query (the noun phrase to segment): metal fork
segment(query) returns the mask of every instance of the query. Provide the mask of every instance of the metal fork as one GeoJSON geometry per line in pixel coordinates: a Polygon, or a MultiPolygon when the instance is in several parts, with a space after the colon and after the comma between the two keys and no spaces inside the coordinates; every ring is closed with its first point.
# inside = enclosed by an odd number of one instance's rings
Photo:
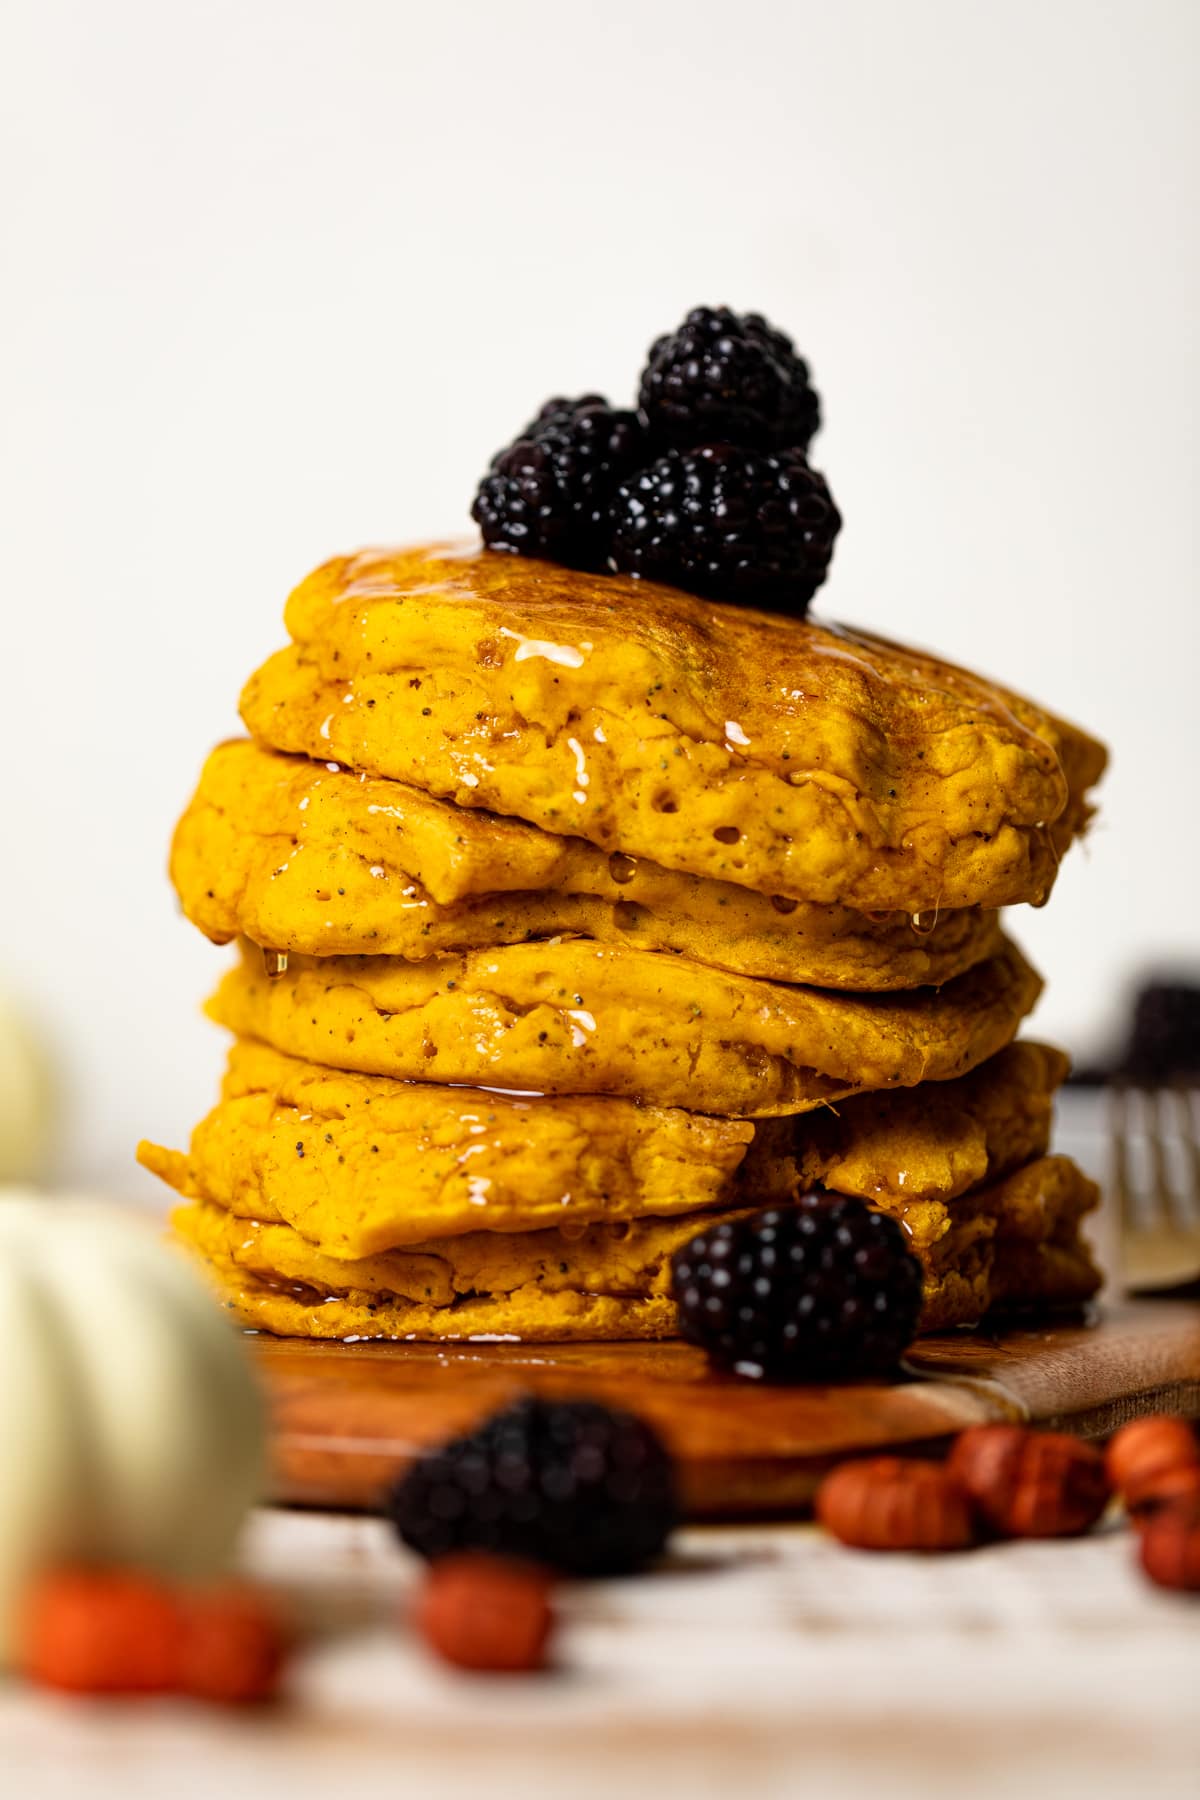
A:
{"type": "Polygon", "coordinates": [[[1121,1275],[1126,1287],[1134,1293],[1161,1292],[1200,1283],[1200,1088],[1190,1085],[1145,1088],[1117,1080],[1107,1089],[1111,1183],[1120,1235],[1121,1275]]]}

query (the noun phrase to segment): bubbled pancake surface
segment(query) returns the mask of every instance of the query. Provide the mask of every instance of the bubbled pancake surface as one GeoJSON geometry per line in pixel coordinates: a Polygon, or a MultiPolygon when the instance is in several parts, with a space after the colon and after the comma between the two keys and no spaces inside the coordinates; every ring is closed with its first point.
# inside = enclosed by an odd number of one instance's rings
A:
{"type": "Polygon", "coordinates": [[[812,904],[664,868],[648,859],[606,853],[581,838],[556,836],[516,819],[454,806],[410,786],[274,752],[246,740],[232,740],[214,750],[175,833],[170,870],[186,915],[220,943],[240,935],[278,950],[316,955],[385,954],[420,960],[432,954],[566,935],[683,954],[729,972],[835,988],[887,991],[944,982],[997,951],[1000,938],[998,914],[971,908],[919,917],[896,911],[868,916],[843,906],[812,904]]]}
{"type": "Polygon", "coordinates": [[[259,741],[533,822],[552,834],[584,837],[605,850],[649,857],[665,867],[820,904],[910,912],[1044,900],[1063,849],[1087,817],[1086,791],[1101,775],[1105,751],[1085,734],[1011,692],[930,656],[845,628],[735,608],[627,577],[595,576],[464,545],[337,558],[316,571],[290,598],[285,618],[293,641],[253,675],[242,696],[243,719],[259,741]]]}
{"type": "Polygon", "coordinates": [[[258,948],[248,944],[210,1002],[210,1015],[238,1035],[256,1038],[283,1052],[333,1067],[400,1078],[559,1094],[607,1094],[723,1115],[759,1117],[801,1112],[859,1091],[950,1079],[979,1064],[1010,1041],[1040,992],[1040,980],[1013,944],[939,989],[865,995],[765,982],[708,968],[689,959],[573,941],[509,946],[412,963],[391,957],[291,958],[285,973],[268,980],[258,948]]]}

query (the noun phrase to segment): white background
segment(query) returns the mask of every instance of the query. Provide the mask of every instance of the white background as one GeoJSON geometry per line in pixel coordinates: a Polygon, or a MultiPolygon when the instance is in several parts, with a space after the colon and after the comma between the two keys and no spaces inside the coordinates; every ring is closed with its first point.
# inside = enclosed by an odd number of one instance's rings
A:
{"type": "Polygon", "coordinates": [[[59,1166],[136,1189],[130,1147],[142,1131],[178,1143],[210,1099],[224,1047],[196,1013],[219,956],[177,918],[163,872],[168,833],[210,743],[235,729],[239,684],[279,639],[287,588],[329,552],[459,528],[485,460],[549,393],[598,387],[627,398],[648,341],[700,301],[761,308],[795,335],[813,365],[829,422],[814,448],[847,518],[824,608],[835,615],[929,644],[1025,688],[1106,736],[1116,759],[1090,850],[1072,856],[1048,911],[1017,923],[1051,982],[1038,1025],[1086,1055],[1109,1025],[1135,970],[1197,954],[1197,334],[1197,0],[687,0],[545,0],[407,5],[401,0],[7,0],[0,12],[0,493],[3,497],[4,788],[0,976],[34,1011],[66,1074],[59,1166]]]}

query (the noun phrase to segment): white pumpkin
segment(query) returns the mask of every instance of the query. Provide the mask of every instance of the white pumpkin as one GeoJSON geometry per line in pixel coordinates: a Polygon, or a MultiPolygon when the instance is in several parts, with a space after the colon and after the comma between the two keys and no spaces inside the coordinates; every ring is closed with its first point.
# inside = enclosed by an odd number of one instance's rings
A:
{"type": "Polygon", "coordinates": [[[52,1107],[52,1084],[46,1058],[35,1036],[7,995],[0,989],[0,1182],[35,1181],[42,1176],[49,1148],[52,1107]]]}
{"type": "Polygon", "coordinates": [[[161,1241],[155,1228],[93,1202],[0,1190],[0,1663],[10,1655],[15,1610],[28,1579],[54,1560],[86,1560],[132,1564],[180,1578],[212,1576],[227,1565],[244,1513],[259,1495],[265,1443],[262,1402],[243,1349],[223,1312],[179,1254],[161,1241]]]}

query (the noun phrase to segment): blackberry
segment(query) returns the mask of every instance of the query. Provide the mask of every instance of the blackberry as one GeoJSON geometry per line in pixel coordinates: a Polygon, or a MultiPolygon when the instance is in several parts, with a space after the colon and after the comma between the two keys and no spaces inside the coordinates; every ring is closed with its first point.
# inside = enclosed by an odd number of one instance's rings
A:
{"type": "Polygon", "coordinates": [[[601,395],[590,394],[573,401],[559,397],[548,401],[515,441],[495,456],[479,487],[471,512],[491,548],[551,559],[575,567],[600,569],[606,560],[607,509],[618,481],[648,458],[646,431],[634,412],[613,409],[601,395]]]}
{"type": "Polygon", "coordinates": [[[679,1249],[673,1259],[673,1285],[684,1335],[742,1373],[813,1381],[882,1374],[892,1370],[914,1335],[923,1299],[920,1263],[908,1252],[900,1225],[854,1199],[833,1198],[815,1189],[789,1208],[768,1210],[743,1220],[715,1225],[679,1249]]]}
{"type": "Polygon", "coordinates": [[[611,510],[611,567],[722,599],[764,606],[802,616],[826,574],[841,519],[825,481],[799,451],[765,452],[719,443],[687,452],[671,451],[618,486],[611,510]]]}
{"type": "Polygon", "coordinates": [[[612,1574],[634,1570],[658,1555],[677,1519],[673,1464],[656,1433],[638,1417],[588,1401],[549,1403],[528,1397],[489,1418],[481,1427],[424,1457],[393,1487],[387,1509],[402,1541],[431,1560],[458,1550],[480,1550],[537,1562],[575,1575],[612,1574]]]}
{"type": "Polygon", "coordinates": [[[820,399],[810,384],[808,366],[796,353],[791,339],[771,326],[758,312],[740,316],[722,307],[693,309],[676,332],[661,337],[653,344],[640,384],[639,403],[642,416],[659,442],[686,448],[702,443],[728,440],[761,447],[788,446],[806,449],[820,423],[820,399]]]}

